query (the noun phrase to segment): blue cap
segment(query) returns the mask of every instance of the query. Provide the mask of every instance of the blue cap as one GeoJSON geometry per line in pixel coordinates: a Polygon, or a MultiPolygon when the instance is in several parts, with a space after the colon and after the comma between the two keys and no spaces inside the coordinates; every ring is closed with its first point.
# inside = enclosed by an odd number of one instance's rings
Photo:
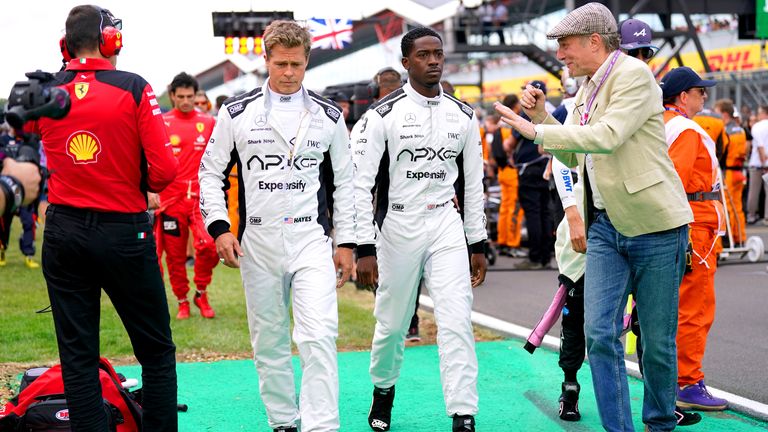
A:
{"type": "MultiPolygon", "coordinates": [[[[547,87],[545,82],[540,80],[533,80],[528,83],[528,85],[534,86],[533,87],[541,89],[544,94],[547,94],[547,87]]],[[[525,89],[525,87],[522,88],[525,89]]]]}
{"type": "Polygon", "coordinates": [[[620,25],[619,31],[621,40],[620,49],[629,50],[648,47],[658,52],[658,47],[654,46],[652,42],[653,35],[650,26],[646,23],[637,19],[629,19],[622,22],[620,25]]]}
{"type": "Polygon", "coordinates": [[[663,98],[665,99],[673,97],[683,92],[695,87],[712,87],[716,85],[716,81],[712,80],[704,80],[694,71],[689,67],[678,67],[670,71],[661,79],[660,83],[663,93],[663,98]]]}

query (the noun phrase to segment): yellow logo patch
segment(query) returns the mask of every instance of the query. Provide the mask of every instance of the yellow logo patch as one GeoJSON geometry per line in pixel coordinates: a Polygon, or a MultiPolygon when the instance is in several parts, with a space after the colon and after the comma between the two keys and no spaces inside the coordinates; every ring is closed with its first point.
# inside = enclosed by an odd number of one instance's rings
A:
{"type": "Polygon", "coordinates": [[[196,128],[199,133],[201,133],[204,131],[205,127],[204,123],[200,122],[199,122],[197,123],[196,124],[196,128]]]}
{"type": "Polygon", "coordinates": [[[80,100],[84,98],[88,92],[89,88],[89,83],[76,83],[74,88],[75,92],[75,96],[80,100]]]}
{"type": "Polygon", "coordinates": [[[181,140],[181,139],[178,135],[174,134],[173,134],[168,138],[170,138],[170,142],[173,146],[177,146],[180,144],[181,140]]]}
{"type": "Polygon", "coordinates": [[[97,157],[101,150],[100,140],[93,133],[86,131],[77,131],[71,135],[67,140],[66,151],[68,155],[72,158],[75,164],[85,164],[97,162],[97,157]]]}

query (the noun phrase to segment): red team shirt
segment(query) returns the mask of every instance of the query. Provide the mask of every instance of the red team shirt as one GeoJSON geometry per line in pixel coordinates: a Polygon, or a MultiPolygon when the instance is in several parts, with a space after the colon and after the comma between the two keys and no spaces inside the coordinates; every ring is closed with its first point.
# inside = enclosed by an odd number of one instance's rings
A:
{"type": "Polygon", "coordinates": [[[173,152],[179,163],[178,173],[174,181],[160,194],[161,208],[166,208],[178,199],[195,197],[199,196],[198,170],[201,160],[215,123],[214,117],[194,110],[187,113],[174,109],[163,115],[163,121],[167,129],[173,152]]]}
{"type": "Polygon", "coordinates": [[[61,120],[42,118],[38,122],[50,172],[49,185],[49,203],[99,211],[133,213],[147,211],[146,191],[161,192],[176,176],[178,164],[172,153],[162,115],[151,86],[138,75],[116,70],[106,59],[74,59],[64,72],[57,74],[57,84],[69,92],[73,109],[61,120]]]}

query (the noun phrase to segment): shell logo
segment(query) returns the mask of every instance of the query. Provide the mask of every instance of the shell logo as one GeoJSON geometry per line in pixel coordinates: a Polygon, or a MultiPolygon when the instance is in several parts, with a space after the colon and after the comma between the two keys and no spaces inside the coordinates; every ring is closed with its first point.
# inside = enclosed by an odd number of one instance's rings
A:
{"type": "Polygon", "coordinates": [[[174,134],[173,134],[168,138],[170,138],[170,142],[173,146],[177,146],[180,144],[181,140],[181,139],[178,135],[174,134]]]}
{"type": "Polygon", "coordinates": [[[99,139],[92,133],[88,131],[77,131],[68,138],[66,147],[66,151],[72,158],[75,164],[85,164],[97,162],[97,158],[102,148],[99,139]]]}
{"type": "Polygon", "coordinates": [[[115,46],[116,48],[120,48],[122,47],[121,34],[122,33],[118,32],[115,35],[116,40],[115,41],[115,46]]]}

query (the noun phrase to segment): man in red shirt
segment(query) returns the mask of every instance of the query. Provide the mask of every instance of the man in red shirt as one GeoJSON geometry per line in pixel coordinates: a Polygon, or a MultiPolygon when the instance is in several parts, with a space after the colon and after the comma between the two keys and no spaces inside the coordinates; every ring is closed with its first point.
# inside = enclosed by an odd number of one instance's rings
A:
{"type": "Polygon", "coordinates": [[[65,70],[56,75],[54,84],[69,93],[71,104],[70,112],[61,120],[42,118],[38,124],[50,170],[49,198],[42,254],[43,269],[51,304],[72,431],[108,431],[109,425],[99,381],[99,327],[102,289],[109,296],[129,335],[137,360],[142,365],[143,431],[174,432],[178,429],[175,347],[172,341],[168,307],[147,208],[147,191],[160,192],[172,182],[179,165],[173,156],[154,92],[150,85],[138,75],[115,69],[117,55],[122,47],[121,22],[105,9],[89,5],[73,7],[67,18],[62,51],[69,63],[65,70]]]}
{"type": "Polygon", "coordinates": [[[204,318],[214,318],[215,313],[208,302],[206,288],[210,284],[213,269],[219,261],[214,241],[205,229],[199,209],[199,193],[198,170],[215,122],[214,118],[195,109],[195,96],[198,90],[198,84],[194,77],[182,72],[175,77],[170,85],[170,95],[175,108],[162,116],[168,132],[174,155],[179,160],[179,172],[176,178],[159,196],[159,207],[156,212],[155,232],[157,239],[157,252],[159,259],[165,251],[170,283],[179,303],[177,319],[182,320],[190,317],[190,306],[187,297],[190,288],[185,265],[187,258],[186,248],[191,228],[195,248],[194,281],[197,290],[194,297],[194,302],[204,318]]]}

